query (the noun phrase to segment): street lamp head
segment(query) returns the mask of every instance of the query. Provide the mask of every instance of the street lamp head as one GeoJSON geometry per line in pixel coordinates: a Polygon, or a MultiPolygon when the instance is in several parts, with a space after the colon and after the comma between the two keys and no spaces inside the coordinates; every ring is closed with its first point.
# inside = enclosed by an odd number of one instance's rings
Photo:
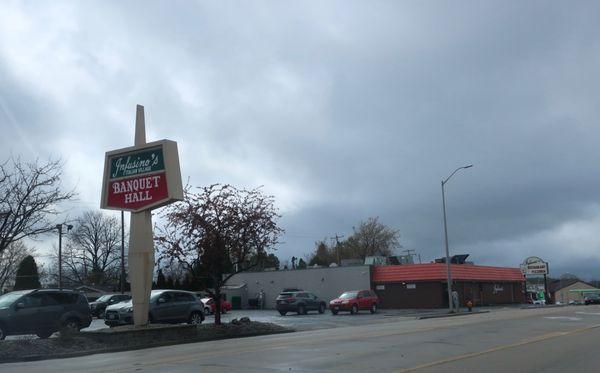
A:
{"type": "Polygon", "coordinates": [[[465,169],[473,167],[473,164],[469,165],[462,167],[465,169]]]}
{"type": "Polygon", "coordinates": [[[62,228],[62,224],[57,224],[55,227],[59,230],[63,229],[62,228]]]}
{"type": "Polygon", "coordinates": [[[73,227],[73,225],[67,225],[67,230],[70,231],[73,227]]]}

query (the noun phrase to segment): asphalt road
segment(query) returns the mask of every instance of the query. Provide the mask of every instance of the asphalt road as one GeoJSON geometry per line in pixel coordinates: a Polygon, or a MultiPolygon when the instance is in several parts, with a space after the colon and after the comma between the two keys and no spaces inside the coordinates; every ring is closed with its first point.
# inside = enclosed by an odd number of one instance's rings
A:
{"type": "Polygon", "coordinates": [[[484,372],[488,373],[512,371],[527,372],[596,372],[600,370],[596,341],[600,340],[600,306],[580,306],[525,310],[510,309],[491,313],[437,319],[419,320],[404,318],[385,322],[307,331],[297,333],[190,344],[58,360],[0,365],[0,371],[36,372],[40,371],[51,372],[184,372],[195,371],[228,372],[298,371],[361,372],[372,371],[395,372],[413,371],[434,372],[484,372]]]}

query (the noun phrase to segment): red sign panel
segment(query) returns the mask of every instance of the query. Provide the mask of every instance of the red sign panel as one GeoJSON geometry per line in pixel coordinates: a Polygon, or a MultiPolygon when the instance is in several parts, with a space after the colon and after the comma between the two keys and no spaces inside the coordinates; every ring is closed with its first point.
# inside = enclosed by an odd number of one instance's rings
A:
{"type": "Polygon", "coordinates": [[[137,210],[169,198],[166,175],[165,171],[159,173],[128,178],[123,178],[108,182],[107,199],[107,207],[129,210],[137,210]]]}

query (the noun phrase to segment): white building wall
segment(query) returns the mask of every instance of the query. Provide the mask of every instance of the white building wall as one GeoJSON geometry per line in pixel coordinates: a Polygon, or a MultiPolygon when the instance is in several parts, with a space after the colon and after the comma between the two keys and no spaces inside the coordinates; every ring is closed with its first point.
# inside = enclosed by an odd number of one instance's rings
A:
{"type": "MultiPolygon", "coordinates": [[[[282,289],[295,287],[313,293],[327,302],[335,298],[345,291],[352,290],[366,290],[371,288],[370,271],[370,266],[354,266],[350,267],[318,268],[312,268],[301,270],[287,270],[256,272],[245,272],[237,274],[227,281],[227,285],[236,285],[247,284],[248,298],[257,298],[261,288],[265,293],[265,308],[275,308],[275,300],[282,289]]],[[[242,307],[247,308],[249,303],[243,302],[242,307]]]]}

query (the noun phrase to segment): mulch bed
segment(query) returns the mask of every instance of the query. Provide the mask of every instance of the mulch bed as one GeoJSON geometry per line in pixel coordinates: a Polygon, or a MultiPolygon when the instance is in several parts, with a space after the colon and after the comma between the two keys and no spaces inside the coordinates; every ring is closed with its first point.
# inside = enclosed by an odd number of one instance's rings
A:
{"type": "Polygon", "coordinates": [[[164,325],[160,324],[142,328],[135,328],[131,326],[125,326],[88,332],[83,332],[70,335],[62,335],[57,338],[43,339],[24,339],[4,341],[0,341],[0,363],[49,359],[81,356],[99,353],[114,352],[186,343],[209,341],[214,340],[293,332],[295,330],[271,323],[251,322],[235,324],[230,323],[217,326],[213,324],[193,325],[164,325]]]}

